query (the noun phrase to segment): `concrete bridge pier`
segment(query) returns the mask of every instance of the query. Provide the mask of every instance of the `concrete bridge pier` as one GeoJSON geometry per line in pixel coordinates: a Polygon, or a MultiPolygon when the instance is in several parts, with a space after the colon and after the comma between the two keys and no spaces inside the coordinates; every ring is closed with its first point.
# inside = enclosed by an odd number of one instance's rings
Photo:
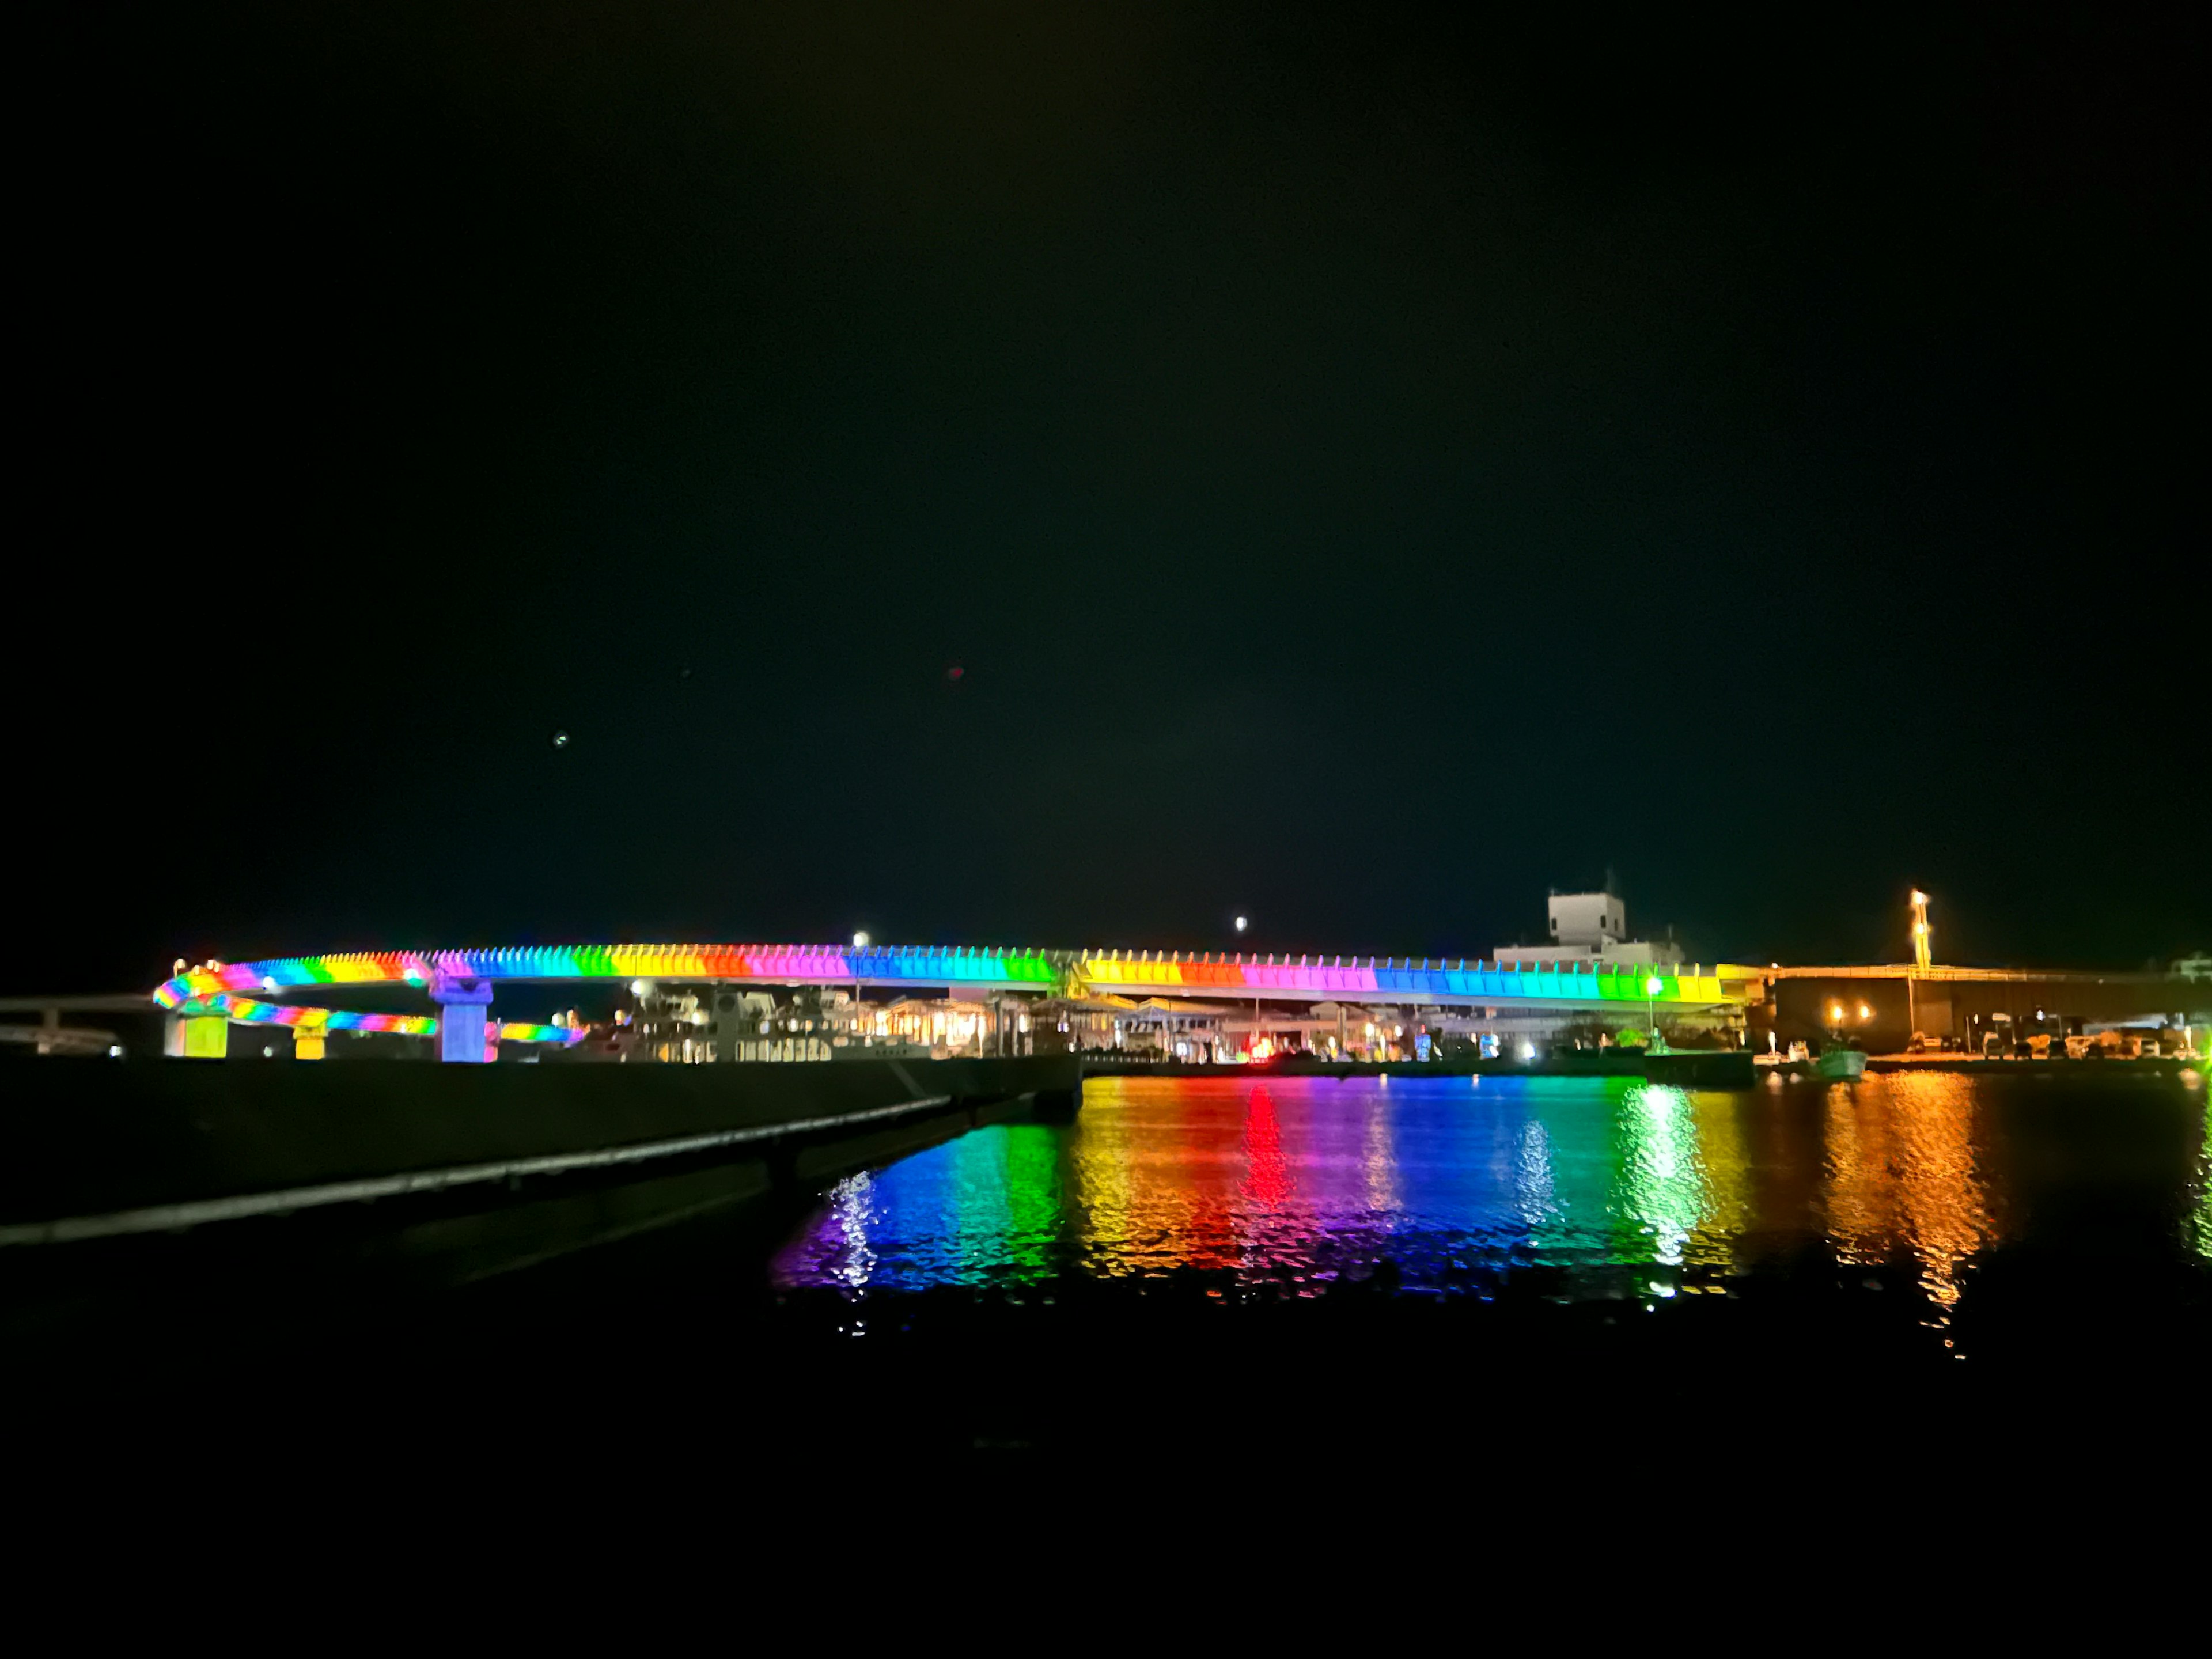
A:
{"type": "Polygon", "coordinates": [[[221,1059],[227,1058],[228,1021],[224,1016],[172,1013],[164,1022],[164,1054],[168,1057],[221,1059]]]}
{"type": "Polygon", "coordinates": [[[493,989],[488,981],[449,977],[441,974],[434,980],[429,994],[440,1009],[439,1056],[441,1062],[483,1064],[496,1058],[496,1026],[487,1029],[493,989]]]}

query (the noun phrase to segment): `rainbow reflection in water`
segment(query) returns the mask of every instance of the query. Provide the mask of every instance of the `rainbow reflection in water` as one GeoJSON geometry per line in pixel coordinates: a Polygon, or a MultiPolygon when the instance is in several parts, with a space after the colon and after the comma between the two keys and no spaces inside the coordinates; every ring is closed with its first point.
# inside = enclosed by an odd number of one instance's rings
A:
{"type": "MultiPolygon", "coordinates": [[[[1559,1294],[1650,1297],[1725,1292],[1733,1275],[1809,1249],[1857,1272],[1889,1268],[1926,1297],[1931,1322],[1945,1324],[1976,1257],[2007,1238],[2006,1201],[1990,1158],[2003,1136],[1970,1081],[1932,1073],[1799,1090],[1692,1092],[1626,1079],[1093,1079],[1073,1128],[1015,1125],[980,1131],[875,1174],[849,1179],[777,1258],[779,1283],[863,1291],[1036,1285],[1063,1274],[1124,1278],[1200,1269],[1258,1292],[1310,1297],[1390,1262],[1407,1291],[1485,1294],[1522,1269],[1563,1270],[1559,1294]]],[[[2191,1243],[2212,1255],[2212,1145],[2185,1199],[2191,1243]]]]}

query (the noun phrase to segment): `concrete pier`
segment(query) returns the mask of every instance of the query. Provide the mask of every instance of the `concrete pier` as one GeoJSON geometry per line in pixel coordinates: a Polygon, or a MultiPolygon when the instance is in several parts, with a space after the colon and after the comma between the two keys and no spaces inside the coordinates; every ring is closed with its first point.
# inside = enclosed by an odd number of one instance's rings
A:
{"type": "Polygon", "coordinates": [[[990,1123],[1037,1115],[1064,1120],[1079,1107],[1080,1073],[1073,1057],[798,1066],[191,1066],[155,1061],[15,1067],[8,1112],[0,1115],[0,1270],[20,1291],[46,1285],[58,1302],[222,1279],[323,1285],[351,1280],[462,1282],[746,1204],[800,1208],[828,1184],[990,1123]]]}
{"type": "Polygon", "coordinates": [[[487,1029],[493,992],[489,981],[450,977],[441,974],[430,988],[431,1000],[440,1007],[439,1060],[449,1063],[482,1064],[496,1058],[496,1026],[487,1029]]]}

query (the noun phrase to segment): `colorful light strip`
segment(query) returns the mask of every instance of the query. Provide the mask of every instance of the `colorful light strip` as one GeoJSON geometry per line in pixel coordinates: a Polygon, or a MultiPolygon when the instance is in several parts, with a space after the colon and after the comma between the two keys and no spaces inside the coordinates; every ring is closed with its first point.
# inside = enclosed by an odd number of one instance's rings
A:
{"type": "MultiPolygon", "coordinates": [[[[238,1024],[278,1024],[294,1028],[321,1026],[326,1030],[394,1033],[409,1036],[430,1037],[437,1035],[441,1024],[436,1017],[389,1013],[368,1013],[293,1005],[279,1005],[222,992],[179,1004],[176,1011],[189,1017],[222,1017],[238,1024]]],[[[498,1041],[566,1044],[581,1041],[587,1033],[584,1029],[516,1022],[497,1024],[498,1041]]]]}
{"type": "MultiPolygon", "coordinates": [[[[428,988],[442,977],[500,983],[653,980],[769,984],[854,984],[1092,994],[1171,994],[1312,1001],[1349,999],[1468,1004],[1601,1005],[1642,1002],[1673,1008],[1750,1001],[1759,992],[1756,969],[1717,967],[1710,971],[1595,963],[1548,965],[1302,956],[1297,958],[1157,952],[1054,952],[970,948],[736,945],[577,946],[342,954],[209,965],[172,978],[153,994],[163,1008],[223,1013],[237,1020],[295,1024],[321,1018],[331,1028],[434,1034],[435,1018],[283,1007],[255,999],[305,987],[409,983],[428,988]]],[[[507,1040],[574,1042],[581,1034],[558,1027],[501,1026],[507,1040]]]]}

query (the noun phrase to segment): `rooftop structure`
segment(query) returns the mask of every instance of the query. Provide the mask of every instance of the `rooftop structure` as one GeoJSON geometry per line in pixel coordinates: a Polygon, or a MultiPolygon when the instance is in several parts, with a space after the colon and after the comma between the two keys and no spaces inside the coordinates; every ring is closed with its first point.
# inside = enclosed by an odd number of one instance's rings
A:
{"type": "Polygon", "coordinates": [[[1540,946],[1499,945],[1493,955],[1499,963],[1604,963],[1621,967],[1647,967],[1680,960],[1687,953],[1673,943],[1629,939],[1624,899],[1607,890],[1595,892],[1552,893],[1547,899],[1547,923],[1552,942],[1540,946]]]}

